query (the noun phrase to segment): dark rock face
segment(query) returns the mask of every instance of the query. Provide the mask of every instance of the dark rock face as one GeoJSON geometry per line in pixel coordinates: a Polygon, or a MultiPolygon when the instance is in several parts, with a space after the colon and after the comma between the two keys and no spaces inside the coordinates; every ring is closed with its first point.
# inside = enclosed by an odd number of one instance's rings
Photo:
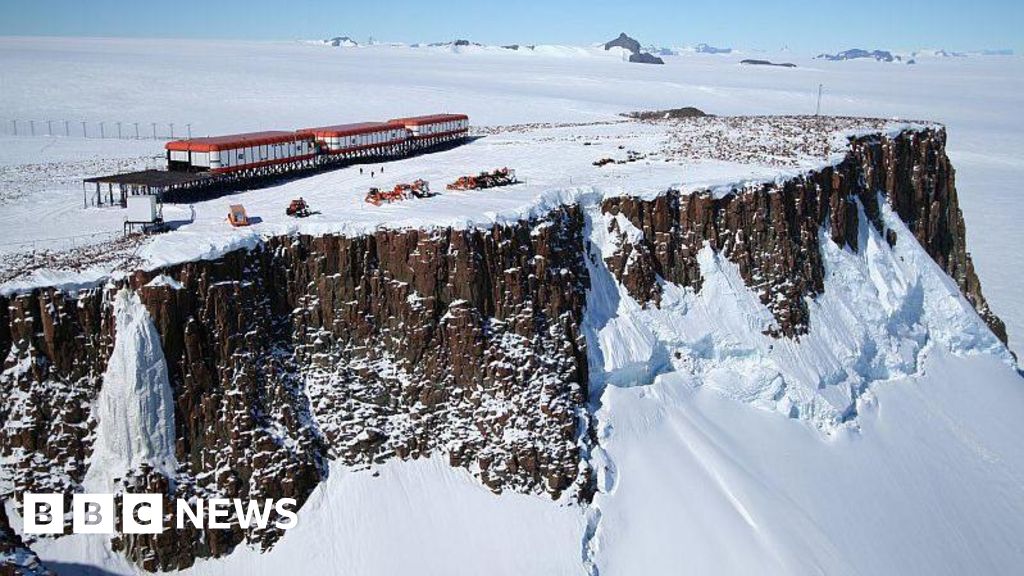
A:
{"type": "Polygon", "coordinates": [[[620,47],[625,49],[634,54],[639,53],[641,49],[640,43],[623,32],[617,38],[605,43],[604,47],[606,51],[614,47],[620,47]]]}
{"type": "Polygon", "coordinates": [[[654,64],[664,64],[663,58],[647,53],[636,53],[629,56],[629,62],[635,63],[654,64]]]}
{"type": "Polygon", "coordinates": [[[91,446],[92,425],[89,421],[89,404],[98,391],[101,377],[113,344],[113,325],[104,304],[102,290],[84,290],[73,296],[56,290],[45,290],[9,300],[0,297],[0,312],[4,320],[0,328],[0,341],[5,359],[0,384],[3,398],[0,402],[0,451],[5,456],[14,456],[5,471],[19,491],[59,492],[83,479],[91,446]]]}
{"type": "Polygon", "coordinates": [[[21,537],[12,529],[4,506],[0,505],[0,576],[54,576],[53,572],[47,569],[40,561],[38,557],[30,548],[26,546],[21,537]]]}
{"type": "Polygon", "coordinates": [[[606,214],[623,216],[644,234],[640,242],[629,242],[614,220],[610,231],[619,233],[621,249],[607,261],[610,270],[638,301],[658,304],[661,296],[657,278],[700,291],[702,281],[696,256],[705,242],[735,263],[746,282],[759,293],[761,301],[772,311],[778,325],[769,333],[794,337],[806,333],[808,322],[806,298],[823,292],[823,270],[818,231],[825,225],[836,243],[858,250],[858,201],[872,225],[894,245],[896,231],[885,229],[880,217],[880,194],[893,208],[937,264],[948,273],[997,336],[1006,343],[1005,325],[988,308],[966,247],[964,223],[956,195],[953,169],[945,153],[945,130],[930,130],[918,133],[906,133],[895,138],[866,137],[853,141],[850,154],[839,165],[776,185],[739,190],[718,198],[706,193],[684,195],[673,191],[649,202],[632,197],[605,199],[602,208],[606,214]]]}
{"type": "Polygon", "coordinates": [[[547,224],[480,231],[450,231],[433,234],[413,231],[387,231],[355,239],[328,237],[313,239],[309,246],[292,245],[290,261],[304,263],[291,269],[289,292],[302,295],[293,303],[292,323],[313,412],[332,455],[352,464],[379,462],[395,456],[416,458],[441,450],[455,466],[479,465],[481,481],[497,492],[505,488],[558,495],[577,481],[576,417],[586,396],[587,371],[584,340],[579,331],[588,281],[582,255],[582,216],[578,206],[553,212],[547,224]]]}
{"type": "MultiPolygon", "coordinates": [[[[82,292],[76,297],[49,289],[0,301],[7,316],[0,337],[9,351],[0,383],[0,448],[14,460],[14,494],[31,489],[70,493],[81,489],[96,422],[90,411],[113,347],[111,295],[122,287],[137,291],[159,333],[175,400],[176,455],[179,467],[172,479],[144,466],[119,479],[122,490],[165,493],[168,518],[176,497],[296,498],[301,505],[324,475],[327,458],[358,467],[391,459],[444,455],[452,465],[470,468],[492,491],[512,490],[557,496],[587,484],[579,469],[579,418],[588,390],[585,344],[580,330],[588,280],[581,252],[583,220],[579,207],[566,207],[541,220],[487,230],[389,230],[362,237],[280,237],[261,247],[151,273],[137,273],[119,286],[82,292]],[[181,287],[149,281],[160,272],[173,278],[181,287]]],[[[147,570],[184,568],[200,557],[224,555],[243,541],[266,549],[282,535],[278,529],[244,530],[168,530],[158,535],[120,535],[111,544],[147,570]]]]}

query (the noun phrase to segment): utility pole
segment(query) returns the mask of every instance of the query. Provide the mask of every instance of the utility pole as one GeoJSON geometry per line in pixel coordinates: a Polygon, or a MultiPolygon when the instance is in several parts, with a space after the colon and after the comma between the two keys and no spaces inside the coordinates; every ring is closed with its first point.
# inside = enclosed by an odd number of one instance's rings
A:
{"type": "Polygon", "coordinates": [[[135,135],[135,139],[140,139],[139,127],[139,123],[134,121],[133,126],[134,124],[135,135]]]}
{"type": "Polygon", "coordinates": [[[86,121],[82,121],[81,124],[82,124],[83,132],[83,138],[87,138],[87,128],[86,121]]]}
{"type": "Polygon", "coordinates": [[[12,119],[13,133],[14,137],[18,135],[17,128],[17,121],[16,119],[12,119]]]}
{"type": "Polygon", "coordinates": [[[186,125],[187,131],[187,138],[190,139],[192,138],[191,131],[191,123],[187,123],[186,125]]]}
{"type": "Polygon", "coordinates": [[[69,122],[70,121],[64,120],[65,134],[66,137],[70,137],[70,133],[69,122]]]}
{"type": "Polygon", "coordinates": [[[816,111],[815,116],[820,116],[821,110],[821,101],[823,88],[823,84],[819,84],[818,91],[816,111]]]}
{"type": "Polygon", "coordinates": [[[47,134],[48,136],[52,136],[52,120],[47,120],[47,134]]]}
{"type": "Polygon", "coordinates": [[[153,138],[155,141],[157,138],[156,128],[156,124],[157,123],[153,122],[151,123],[153,138]]]}
{"type": "Polygon", "coordinates": [[[174,123],[169,123],[170,134],[170,138],[173,139],[174,137],[174,123]]]}
{"type": "Polygon", "coordinates": [[[117,125],[117,129],[118,139],[122,139],[122,122],[117,120],[116,125],[117,125]]]}

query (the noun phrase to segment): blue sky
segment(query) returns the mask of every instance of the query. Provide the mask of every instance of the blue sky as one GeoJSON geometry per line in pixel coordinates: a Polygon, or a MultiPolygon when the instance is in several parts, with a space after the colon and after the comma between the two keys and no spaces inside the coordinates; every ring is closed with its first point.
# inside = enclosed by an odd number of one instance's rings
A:
{"type": "Polygon", "coordinates": [[[1024,52],[1024,0],[978,0],[970,2],[947,0],[869,0],[847,1],[748,0],[685,2],[666,0],[503,0],[460,0],[446,1],[378,0],[349,1],[301,0],[0,0],[0,35],[110,36],[284,40],[320,38],[338,35],[410,42],[434,41],[464,38],[485,43],[590,43],[609,39],[624,30],[645,43],[677,45],[705,42],[715,45],[771,49],[783,47],[806,51],[831,51],[853,47],[904,49],[926,47],[954,49],[1009,48],[1024,52]]]}

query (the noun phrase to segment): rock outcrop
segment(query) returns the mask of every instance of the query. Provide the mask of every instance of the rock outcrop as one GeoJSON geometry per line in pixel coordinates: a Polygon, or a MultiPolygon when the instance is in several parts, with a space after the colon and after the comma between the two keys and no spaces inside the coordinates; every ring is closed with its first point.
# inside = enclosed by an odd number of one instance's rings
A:
{"type": "Polygon", "coordinates": [[[786,62],[778,63],[766,60],[756,59],[745,59],[740,61],[740,65],[766,66],[775,67],[793,68],[798,67],[794,63],[786,62]]]}
{"type": "Polygon", "coordinates": [[[630,52],[635,54],[640,52],[641,48],[640,42],[632,38],[623,32],[616,38],[604,44],[604,47],[606,51],[614,47],[619,47],[625,49],[630,52]]]}
{"type": "Polygon", "coordinates": [[[622,48],[630,52],[629,62],[635,63],[656,64],[664,64],[664,61],[659,57],[642,51],[640,42],[621,32],[618,37],[604,44],[604,48],[606,51],[616,47],[622,48]]]}
{"type": "Polygon", "coordinates": [[[636,53],[629,56],[629,62],[633,63],[654,64],[665,64],[662,58],[653,55],[649,53],[636,53]]]}
{"type": "Polygon", "coordinates": [[[643,232],[641,240],[630,240],[615,219],[611,224],[620,238],[620,250],[607,261],[610,270],[638,301],[658,304],[660,296],[659,278],[700,291],[701,278],[696,255],[705,242],[735,263],[747,284],[755,290],[774,316],[778,326],[770,331],[775,335],[795,337],[807,332],[808,310],[805,298],[822,293],[824,273],[818,231],[824,227],[836,243],[858,250],[858,226],[861,210],[872,225],[894,243],[896,232],[885,228],[880,216],[880,202],[887,201],[938,265],[950,275],[996,335],[1006,343],[1005,326],[988,307],[966,246],[964,223],[956,195],[954,171],[945,152],[945,130],[935,129],[903,134],[895,138],[867,137],[852,140],[850,154],[839,164],[780,184],[766,184],[717,196],[709,192],[686,194],[672,191],[653,200],[625,197],[604,200],[603,212],[624,217],[630,225],[643,232]]]}

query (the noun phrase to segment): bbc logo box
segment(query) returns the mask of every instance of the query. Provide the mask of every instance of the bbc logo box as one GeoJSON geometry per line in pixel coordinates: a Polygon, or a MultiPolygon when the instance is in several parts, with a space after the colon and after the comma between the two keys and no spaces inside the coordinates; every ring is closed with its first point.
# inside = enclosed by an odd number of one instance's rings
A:
{"type": "MultiPolygon", "coordinates": [[[[114,494],[74,494],[71,500],[72,532],[78,534],[114,534],[116,529],[115,521],[117,513],[114,494]]],[[[158,494],[142,494],[124,493],[122,497],[121,515],[122,523],[121,532],[128,534],[156,534],[163,531],[163,498],[158,494]]],[[[28,534],[63,534],[65,527],[65,499],[63,494],[48,494],[26,493],[24,499],[24,532],[28,534]]]]}

